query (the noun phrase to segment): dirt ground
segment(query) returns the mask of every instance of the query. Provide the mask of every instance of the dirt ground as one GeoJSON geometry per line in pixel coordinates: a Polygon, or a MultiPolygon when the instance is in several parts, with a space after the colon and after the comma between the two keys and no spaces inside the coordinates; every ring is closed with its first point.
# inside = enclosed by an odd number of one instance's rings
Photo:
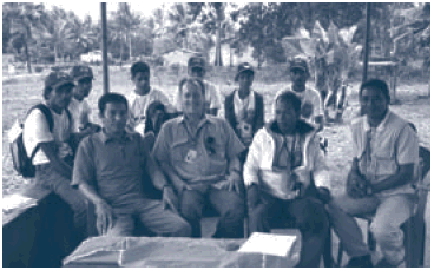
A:
{"type": "MultiPolygon", "coordinates": [[[[28,108],[40,102],[43,86],[43,78],[39,76],[32,79],[20,79],[3,81],[2,92],[2,187],[2,196],[8,195],[18,192],[29,181],[18,176],[12,167],[7,138],[7,131],[18,118],[23,119],[28,108]]],[[[357,96],[359,84],[352,84],[349,89],[349,103],[343,117],[344,121],[342,125],[326,126],[323,134],[329,141],[328,153],[326,157],[331,174],[332,184],[332,193],[336,195],[343,194],[345,187],[345,177],[349,169],[349,163],[352,157],[352,148],[350,144],[350,134],[348,125],[360,108],[357,96]]],[[[428,84],[414,84],[410,85],[397,85],[397,97],[400,101],[401,105],[392,105],[390,109],[416,125],[421,143],[429,148],[430,139],[430,101],[428,97],[428,84]]],[[[269,120],[271,116],[271,104],[276,92],[287,85],[281,84],[269,85],[254,83],[253,88],[263,94],[265,103],[265,120],[269,120]]],[[[111,86],[111,91],[127,94],[133,89],[129,76],[125,71],[120,74],[110,74],[111,86]]],[[[93,90],[89,97],[89,103],[93,109],[92,117],[94,122],[98,122],[97,115],[97,100],[102,92],[102,75],[97,75],[94,83],[93,90]]],[[[177,85],[159,85],[158,87],[166,92],[173,102],[177,85]]],[[[220,84],[222,94],[228,94],[234,87],[220,84]]]]}

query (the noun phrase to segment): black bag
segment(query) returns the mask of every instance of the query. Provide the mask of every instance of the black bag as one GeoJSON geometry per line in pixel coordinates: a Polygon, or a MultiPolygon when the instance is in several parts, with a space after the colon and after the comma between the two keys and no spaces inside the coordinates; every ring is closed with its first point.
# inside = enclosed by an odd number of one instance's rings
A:
{"type": "MultiPolygon", "coordinates": [[[[24,126],[21,123],[21,132],[17,138],[13,140],[13,141],[10,145],[10,149],[12,157],[13,163],[13,168],[22,176],[28,178],[33,178],[35,175],[35,168],[32,162],[32,160],[39,147],[38,145],[32,153],[30,159],[28,156],[24,144],[22,131],[24,126]]],[[[52,132],[54,123],[52,114],[50,110],[45,104],[39,104],[34,106],[28,111],[27,116],[35,109],[39,109],[45,116],[47,120],[49,126],[50,132],[52,132]]]]}

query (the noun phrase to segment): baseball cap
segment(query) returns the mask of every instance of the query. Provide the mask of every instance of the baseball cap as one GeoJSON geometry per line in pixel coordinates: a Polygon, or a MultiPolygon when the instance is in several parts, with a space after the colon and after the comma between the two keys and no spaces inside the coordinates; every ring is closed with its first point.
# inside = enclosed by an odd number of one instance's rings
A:
{"type": "Polygon", "coordinates": [[[294,69],[300,69],[304,71],[302,72],[309,73],[309,70],[307,60],[304,59],[299,57],[296,57],[290,60],[290,71],[292,71],[294,69]]]}
{"type": "Polygon", "coordinates": [[[59,71],[54,71],[50,73],[45,80],[45,86],[48,87],[52,87],[54,88],[65,85],[70,85],[74,86],[75,85],[72,78],[68,73],[59,71]]]}
{"type": "Polygon", "coordinates": [[[243,72],[250,72],[254,74],[255,72],[252,66],[247,62],[244,62],[239,65],[238,64],[237,73],[235,79],[236,82],[238,79],[239,74],[243,72]]]}
{"type": "Polygon", "coordinates": [[[188,62],[188,66],[189,68],[196,67],[200,67],[204,69],[205,67],[205,59],[201,57],[191,57],[188,62]]]}
{"type": "Polygon", "coordinates": [[[88,66],[78,65],[74,66],[73,67],[71,73],[72,78],[76,80],[84,79],[85,78],[89,78],[93,79],[93,75],[92,68],[88,66]]]}

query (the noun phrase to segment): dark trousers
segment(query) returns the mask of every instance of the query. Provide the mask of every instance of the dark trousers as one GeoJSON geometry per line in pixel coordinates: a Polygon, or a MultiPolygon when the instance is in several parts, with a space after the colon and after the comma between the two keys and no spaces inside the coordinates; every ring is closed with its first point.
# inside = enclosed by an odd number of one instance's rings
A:
{"type": "Polygon", "coordinates": [[[218,238],[243,238],[244,199],[235,191],[219,190],[212,188],[210,188],[204,192],[192,190],[184,190],[181,196],[181,215],[190,223],[192,230],[192,237],[200,237],[201,233],[200,220],[203,216],[205,205],[208,205],[217,212],[220,217],[218,221],[215,233],[213,237],[218,238]]]}
{"type": "Polygon", "coordinates": [[[300,262],[297,267],[319,267],[322,254],[324,250],[327,231],[329,226],[329,222],[323,203],[316,199],[308,197],[289,200],[282,200],[267,195],[261,198],[261,202],[254,208],[249,210],[249,218],[250,232],[269,232],[273,228],[296,228],[300,230],[302,235],[302,246],[300,262]]]}

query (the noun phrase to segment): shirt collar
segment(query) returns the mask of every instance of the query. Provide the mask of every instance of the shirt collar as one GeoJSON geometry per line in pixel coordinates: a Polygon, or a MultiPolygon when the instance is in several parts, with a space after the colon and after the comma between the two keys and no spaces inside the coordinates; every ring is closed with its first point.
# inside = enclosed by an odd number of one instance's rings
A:
{"type": "MultiPolygon", "coordinates": [[[[375,128],[378,132],[382,131],[385,127],[389,119],[390,115],[390,110],[388,110],[385,116],[379,125],[375,128]]],[[[364,131],[368,132],[369,131],[370,131],[372,127],[369,125],[367,116],[364,116],[364,131]]]]}
{"type": "MultiPolygon", "coordinates": [[[[100,138],[102,142],[107,143],[107,142],[115,140],[115,138],[111,136],[106,134],[103,129],[102,131],[98,132],[99,138],[100,138]]],[[[123,140],[127,140],[131,141],[133,136],[133,133],[132,133],[125,131],[123,136],[120,138],[118,139],[123,140]]]]}
{"type": "MultiPolygon", "coordinates": [[[[198,124],[198,128],[199,128],[207,123],[211,122],[210,121],[210,116],[206,114],[205,113],[203,120],[202,118],[198,124]]],[[[182,115],[180,123],[182,124],[186,124],[185,119],[184,115],[183,117],[182,115]]]]}

